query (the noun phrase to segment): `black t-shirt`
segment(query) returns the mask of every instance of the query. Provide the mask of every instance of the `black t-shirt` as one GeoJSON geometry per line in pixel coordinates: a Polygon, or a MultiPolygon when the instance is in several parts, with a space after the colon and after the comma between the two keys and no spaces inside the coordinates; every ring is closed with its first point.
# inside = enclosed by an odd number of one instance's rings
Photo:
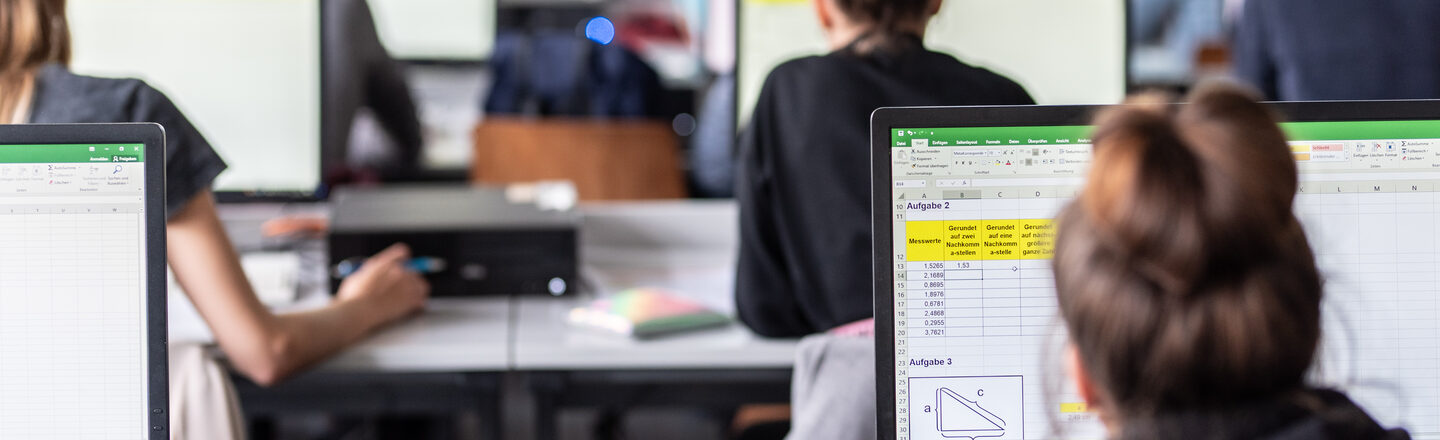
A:
{"type": "Polygon", "coordinates": [[[149,122],[161,124],[165,131],[166,155],[166,201],[167,217],[171,216],[198,194],[210,188],[213,181],[227,166],[201,134],[165,95],[137,79],[120,79],[100,78],[77,75],[62,66],[52,64],[41,68],[37,74],[29,123],[110,123],[149,122]]]}
{"type": "Polygon", "coordinates": [[[750,124],[742,138],[738,160],[737,197],[740,208],[740,249],[736,286],[737,308],[741,320],[760,335],[779,337],[802,336],[873,316],[872,294],[870,114],[879,107],[900,106],[1009,105],[1034,104],[1022,86],[998,74],[964,64],[951,56],[926,50],[917,38],[900,48],[859,55],[845,49],[825,56],[796,59],[777,67],[766,80],[750,124]]]}

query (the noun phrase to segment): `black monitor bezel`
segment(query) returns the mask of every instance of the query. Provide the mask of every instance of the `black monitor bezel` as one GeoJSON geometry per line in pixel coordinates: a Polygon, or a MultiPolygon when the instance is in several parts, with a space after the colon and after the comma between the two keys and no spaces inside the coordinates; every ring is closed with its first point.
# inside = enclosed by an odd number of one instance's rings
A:
{"type": "MultiPolygon", "coordinates": [[[[880,108],[871,116],[871,177],[872,219],[873,295],[875,326],[877,412],[877,439],[894,440],[896,436],[894,331],[893,272],[889,268],[892,264],[893,234],[890,205],[890,183],[892,179],[889,155],[891,130],[906,128],[1088,125],[1096,112],[1109,106],[1003,106],[880,108]]],[[[1399,100],[1395,101],[1331,101],[1266,103],[1282,121],[1296,122],[1415,120],[1440,120],[1440,100],[1399,100]]]]}
{"type": "Polygon", "coordinates": [[[30,144],[34,145],[61,144],[142,144],[146,150],[144,206],[145,213],[146,251],[145,271],[147,291],[145,304],[147,316],[146,330],[148,394],[147,398],[149,422],[145,428],[151,440],[164,440],[169,438],[167,316],[165,168],[165,136],[163,127],[153,123],[126,123],[122,124],[37,124],[0,126],[0,144],[30,144]]]}

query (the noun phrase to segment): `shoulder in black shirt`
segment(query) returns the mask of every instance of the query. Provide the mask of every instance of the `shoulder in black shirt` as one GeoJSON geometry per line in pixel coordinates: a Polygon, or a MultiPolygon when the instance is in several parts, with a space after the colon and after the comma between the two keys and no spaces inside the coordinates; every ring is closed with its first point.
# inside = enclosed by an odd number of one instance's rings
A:
{"type": "Polygon", "coordinates": [[[869,117],[876,108],[894,106],[1012,105],[1034,104],[1032,99],[1018,83],[987,70],[965,64],[948,55],[925,50],[917,44],[910,49],[859,55],[846,51],[794,60],[777,67],[767,78],[739,151],[737,199],[740,205],[740,249],[736,285],[737,309],[741,320],[760,335],[790,337],[815,333],[872,316],[869,117]]]}

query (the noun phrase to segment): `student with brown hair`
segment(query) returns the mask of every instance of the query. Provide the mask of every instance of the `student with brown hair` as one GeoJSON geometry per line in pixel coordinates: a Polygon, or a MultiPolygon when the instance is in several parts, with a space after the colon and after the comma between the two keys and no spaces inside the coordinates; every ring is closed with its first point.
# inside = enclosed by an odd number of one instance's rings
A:
{"type": "Polygon", "coordinates": [[[765,82],[739,150],[736,194],[740,209],[740,247],[736,288],[738,317],[758,334],[774,337],[796,337],[829,330],[845,324],[873,317],[871,294],[870,182],[869,117],[875,109],[888,106],[998,105],[1033,104],[1033,100],[1020,85],[1000,75],[963,63],[952,56],[928,50],[922,41],[930,20],[941,8],[941,0],[812,0],[832,51],[829,55],[794,59],[774,69],[765,82]]]}
{"type": "Polygon", "coordinates": [[[403,266],[410,252],[404,246],[396,245],[370,259],[360,271],[345,281],[328,307],[311,311],[278,315],[271,313],[258,299],[243,272],[237,256],[219,220],[209,185],[226,166],[200,133],[166,96],[139,80],[98,78],[77,75],[68,70],[70,47],[64,0],[0,0],[0,123],[87,123],[156,122],[166,129],[166,173],[168,258],[175,277],[214,333],[219,344],[235,368],[259,384],[270,385],[354,343],[377,328],[420,311],[430,292],[427,282],[403,266]]]}
{"type": "Polygon", "coordinates": [[[1054,268],[1060,310],[1070,336],[1069,371],[1080,393],[1102,419],[1113,438],[1136,439],[1409,439],[1403,431],[1386,431],[1354,403],[1336,391],[1311,388],[1304,382],[1321,338],[1322,280],[1305,234],[1292,209],[1298,183],[1297,166],[1273,116],[1246,93],[1223,87],[1204,87],[1192,94],[1186,107],[1172,107],[1149,95],[1099,115],[1094,140],[1094,160],[1084,192],[1059,216],[1054,268]]]}

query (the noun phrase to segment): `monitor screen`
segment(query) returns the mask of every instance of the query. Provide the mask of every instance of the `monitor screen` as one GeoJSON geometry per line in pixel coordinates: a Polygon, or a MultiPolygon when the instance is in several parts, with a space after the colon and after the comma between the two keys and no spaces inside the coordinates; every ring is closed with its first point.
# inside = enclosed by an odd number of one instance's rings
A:
{"type": "Polygon", "coordinates": [[[1208,57],[1207,51],[1218,51],[1225,46],[1231,30],[1227,24],[1226,10],[1234,0],[1191,0],[1183,2],[1144,0],[1125,0],[1130,9],[1129,52],[1129,82],[1138,86],[1171,86],[1192,84],[1207,74],[1206,69],[1216,68],[1201,61],[1208,57]]]}
{"type": "Polygon", "coordinates": [[[0,145],[0,250],[0,303],[0,426],[0,439],[148,438],[147,320],[145,164],[147,153],[142,144],[69,144],[61,145],[0,145]]]}
{"type": "MultiPolygon", "coordinates": [[[[968,64],[988,69],[1017,81],[1041,104],[1102,104],[1119,102],[1126,90],[1126,10],[1124,2],[1105,0],[946,0],[927,31],[926,42],[929,49],[950,54],[968,64]]],[[[767,74],[776,66],[791,59],[828,52],[825,38],[810,0],[741,0],[739,25],[737,107],[740,128],[746,126],[767,74]]]]}
{"type": "Polygon", "coordinates": [[[496,29],[496,5],[494,0],[368,0],[382,42],[393,58],[409,60],[466,61],[482,61],[489,58],[494,45],[496,29]]]}
{"type": "MultiPolygon", "coordinates": [[[[893,227],[893,300],[896,440],[921,440],[982,437],[998,439],[1105,438],[1102,426],[1057,367],[1065,339],[1058,314],[1050,261],[1055,232],[1050,221],[1079,190],[1091,157],[1090,126],[900,127],[890,129],[890,220],[893,227]]],[[[1299,166],[1301,183],[1295,205],[1326,279],[1324,338],[1313,380],[1319,385],[1340,387],[1385,425],[1405,427],[1418,438],[1440,439],[1440,220],[1440,120],[1399,120],[1283,123],[1299,166]]]]}
{"type": "Polygon", "coordinates": [[[73,48],[72,68],[77,73],[96,76],[141,78],[168,96],[201,132],[230,167],[214,182],[216,191],[314,192],[320,183],[320,13],[317,0],[69,0],[68,8],[73,48]]]}

